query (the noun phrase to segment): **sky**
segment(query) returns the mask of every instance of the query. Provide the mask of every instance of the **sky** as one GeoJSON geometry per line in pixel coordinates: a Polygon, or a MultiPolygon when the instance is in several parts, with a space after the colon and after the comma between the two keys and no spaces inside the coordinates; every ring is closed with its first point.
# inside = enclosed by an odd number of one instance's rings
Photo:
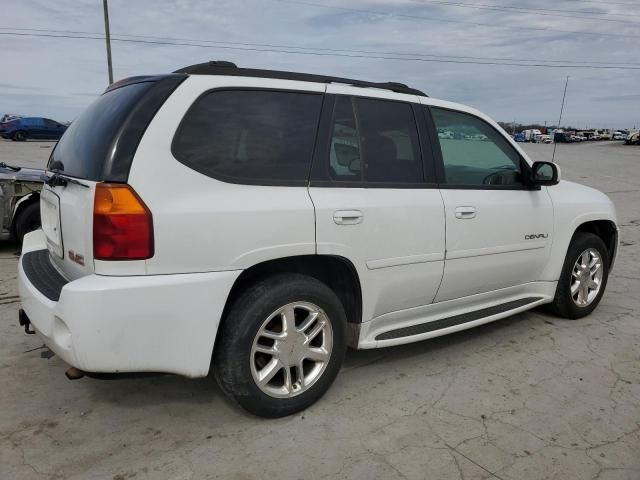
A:
{"type": "MultiPolygon", "coordinates": [[[[362,0],[109,0],[114,79],[136,75],[162,73],[209,60],[231,60],[239,66],[315,73],[377,81],[403,82],[437,98],[463,103],[480,109],[498,121],[525,123],[557,124],[567,75],[569,79],[562,124],[585,128],[619,128],[640,126],[640,0],[362,0]],[[577,68],[581,65],[627,68],[577,68]],[[539,64],[559,66],[555,68],[530,66],[539,64]],[[517,63],[529,66],[503,65],[517,63]]],[[[102,0],[3,0],[0,5],[0,113],[14,113],[71,121],[108,86],[102,0]]]]}

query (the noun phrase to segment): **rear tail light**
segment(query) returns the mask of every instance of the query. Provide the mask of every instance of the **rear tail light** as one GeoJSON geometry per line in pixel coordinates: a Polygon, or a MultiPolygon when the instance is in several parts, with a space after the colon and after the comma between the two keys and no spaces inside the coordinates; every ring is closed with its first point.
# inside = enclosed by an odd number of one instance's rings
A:
{"type": "Polygon", "coordinates": [[[93,236],[94,258],[98,260],[139,260],[151,258],[154,252],[152,214],[130,185],[122,184],[97,183],[94,202],[93,229],[93,236]]]}

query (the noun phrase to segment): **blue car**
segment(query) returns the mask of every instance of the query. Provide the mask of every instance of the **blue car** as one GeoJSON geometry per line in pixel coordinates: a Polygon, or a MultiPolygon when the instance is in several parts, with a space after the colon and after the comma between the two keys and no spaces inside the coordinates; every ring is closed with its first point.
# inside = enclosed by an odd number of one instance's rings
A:
{"type": "Polygon", "coordinates": [[[26,117],[12,120],[0,124],[0,133],[3,138],[18,141],[25,141],[28,139],[47,139],[56,140],[60,138],[68,126],[50,119],[39,117],[26,117]]]}

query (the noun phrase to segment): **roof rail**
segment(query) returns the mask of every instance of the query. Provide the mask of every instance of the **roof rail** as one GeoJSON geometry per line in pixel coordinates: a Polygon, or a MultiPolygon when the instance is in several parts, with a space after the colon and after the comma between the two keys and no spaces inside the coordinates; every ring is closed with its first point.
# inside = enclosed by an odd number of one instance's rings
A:
{"type": "Polygon", "coordinates": [[[358,87],[383,89],[401,93],[423,96],[427,96],[424,92],[410,87],[404,84],[395,82],[373,82],[339,77],[293,72],[261,69],[239,68],[234,63],[226,61],[209,61],[209,62],[192,65],[177,70],[172,73],[181,73],[195,75],[214,75],[256,77],[290,80],[304,81],[322,83],[337,83],[346,84],[358,87]]]}

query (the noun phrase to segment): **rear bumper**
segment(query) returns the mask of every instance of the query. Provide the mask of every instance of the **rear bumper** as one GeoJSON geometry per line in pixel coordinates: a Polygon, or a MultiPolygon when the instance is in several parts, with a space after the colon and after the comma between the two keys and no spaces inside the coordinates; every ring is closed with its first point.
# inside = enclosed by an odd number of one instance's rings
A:
{"type": "Polygon", "coordinates": [[[89,275],[67,283],[62,287],[58,301],[53,301],[42,293],[26,275],[23,265],[24,254],[46,248],[43,232],[39,230],[26,235],[18,270],[19,289],[22,305],[33,327],[52,351],[69,364],[84,371],[100,373],[127,372],[164,372],[196,377],[207,375],[218,326],[228,294],[240,271],[234,271],[188,274],[133,276],[111,276],[89,275]]]}

